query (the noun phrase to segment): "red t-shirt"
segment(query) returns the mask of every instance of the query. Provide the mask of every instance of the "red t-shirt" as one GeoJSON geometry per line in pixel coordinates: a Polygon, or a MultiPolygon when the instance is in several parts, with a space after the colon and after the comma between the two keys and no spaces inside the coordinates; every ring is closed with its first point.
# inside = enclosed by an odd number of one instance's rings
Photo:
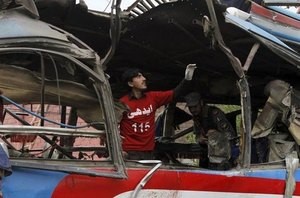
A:
{"type": "Polygon", "coordinates": [[[122,146],[124,151],[153,151],[155,144],[154,140],[155,138],[155,113],[156,109],[171,102],[173,98],[173,90],[168,91],[154,91],[146,92],[142,98],[138,99],[132,98],[128,95],[124,96],[119,100],[128,106],[131,112],[124,112],[123,117],[120,123],[120,132],[124,139],[122,139],[122,146]]]}

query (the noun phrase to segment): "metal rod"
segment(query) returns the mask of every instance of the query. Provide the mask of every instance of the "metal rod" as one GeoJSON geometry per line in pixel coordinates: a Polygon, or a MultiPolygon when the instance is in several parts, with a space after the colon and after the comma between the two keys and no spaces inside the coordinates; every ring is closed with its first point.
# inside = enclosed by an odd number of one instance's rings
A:
{"type": "Polygon", "coordinates": [[[255,57],[255,55],[258,50],[260,46],[260,43],[255,43],[252,47],[250,52],[244,65],[243,68],[244,71],[248,71],[249,68],[252,62],[254,57],[255,57]]]}
{"type": "Polygon", "coordinates": [[[266,5],[276,5],[281,6],[279,5],[284,6],[300,6],[300,0],[263,0],[263,3],[266,5]]]}
{"type": "Polygon", "coordinates": [[[136,187],[132,193],[131,197],[134,198],[135,198],[139,195],[138,194],[140,191],[146,184],[155,172],[162,164],[161,162],[157,163],[142,179],[136,187]]]}
{"type": "Polygon", "coordinates": [[[212,27],[214,31],[213,34],[216,40],[218,45],[223,52],[228,58],[233,68],[237,75],[240,79],[238,83],[240,89],[241,101],[242,119],[243,127],[245,134],[243,145],[246,147],[243,151],[242,168],[250,168],[251,156],[251,125],[252,127],[251,120],[251,111],[250,92],[248,82],[244,72],[240,61],[225,44],[219,27],[218,22],[215,11],[213,1],[211,0],[206,0],[206,1],[212,22],[212,27]]]}
{"type": "Polygon", "coordinates": [[[0,134],[18,134],[22,133],[27,134],[35,134],[40,135],[38,134],[53,135],[58,135],[75,136],[94,137],[98,137],[105,134],[105,132],[96,130],[95,131],[91,131],[76,129],[63,128],[51,127],[32,126],[28,126],[20,125],[21,126],[13,125],[0,125],[0,134]]]}

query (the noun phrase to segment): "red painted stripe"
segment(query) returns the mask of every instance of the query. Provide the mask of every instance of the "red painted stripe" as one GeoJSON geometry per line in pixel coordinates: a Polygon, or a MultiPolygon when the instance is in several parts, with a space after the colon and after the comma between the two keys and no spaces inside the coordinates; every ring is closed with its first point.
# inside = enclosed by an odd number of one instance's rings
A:
{"type": "Polygon", "coordinates": [[[253,2],[251,4],[251,12],[269,19],[275,22],[278,22],[283,24],[288,25],[292,27],[300,29],[300,21],[297,20],[289,17],[280,13],[270,10],[253,2]]]}
{"type": "MultiPolygon", "coordinates": [[[[216,175],[199,173],[174,171],[170,170],[158,170],[148,182],[144,188],[145,189],[161,189],[180,190],[203,191],[230,192],[272,194],[284,194],[285,186],[285,180],[259,178],[236,176],[232,176],[216,175]]],[[[131,169],[127,171],[129,177],[127,180],[98,177],[93,177],[73,174],[68,176],[61,181],[55,190],[52,197],[57,198],[71,197],[74,198],[87,197],[91,198],[95,197],[112,197],[127,191],[134,190],[136,186],[143,177],[149,170],[131,169]]],[[[300,195],[300,191],[298,187],[295,191],[294,195],[300,195]]]]}

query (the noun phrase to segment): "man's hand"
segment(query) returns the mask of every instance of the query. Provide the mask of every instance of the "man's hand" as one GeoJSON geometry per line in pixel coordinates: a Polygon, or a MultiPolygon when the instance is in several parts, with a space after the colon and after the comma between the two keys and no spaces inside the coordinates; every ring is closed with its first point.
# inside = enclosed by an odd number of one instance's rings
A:
{"type": "Polygon", "coordinates": [[[193,77],[194,71],[197,67],[196,64],[190,64],[188,65],[187,66],[185,72],[185,79],[190,81],[190,79],[191,81],[193,77]]]}

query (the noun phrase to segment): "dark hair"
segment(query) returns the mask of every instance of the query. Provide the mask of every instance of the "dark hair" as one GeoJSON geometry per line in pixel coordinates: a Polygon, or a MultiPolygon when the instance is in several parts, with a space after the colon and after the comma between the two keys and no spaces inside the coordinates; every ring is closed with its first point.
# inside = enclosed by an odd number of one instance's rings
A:
{"type": "Polygon", "coordinates": [[[185,96],[185,99],[187,106],[194,106],[198,104],[199,102],[200,104],[201,98],[201,94],[197,92],[192,92],[188,94],[185,96]]]}
{"type": "Polygon", "coordinates": [[[126,83],[130,81],[132,81],[133,78],[137,76],[138,76],[139,73],[143,73],[140,69],[136,68],[131,68],[127,70],[122,74],[122,80],[125,84],[126,83]]]}

